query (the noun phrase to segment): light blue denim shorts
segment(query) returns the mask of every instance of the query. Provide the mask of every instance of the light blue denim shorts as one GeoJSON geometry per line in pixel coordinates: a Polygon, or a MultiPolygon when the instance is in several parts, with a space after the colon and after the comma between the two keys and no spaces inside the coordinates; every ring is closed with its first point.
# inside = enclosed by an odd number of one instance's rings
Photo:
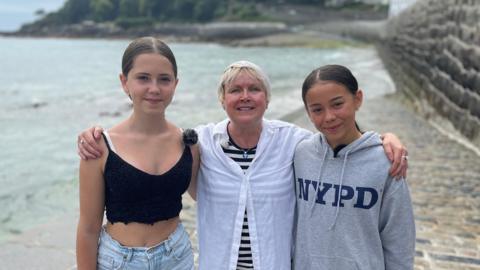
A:
{"type": "Polygon", "coordinates": [[[102,228],[99,241],[97,260],[97,270],[113,269],[144,270],[155,270],[159,269],[172,270],[190,270],[194,269],[194,260],[192,248],[189,237],[182,224],[180,222],[175,231],[164,241],[152,247],[130,247],[124,246],[114,239],[102,228]]]}

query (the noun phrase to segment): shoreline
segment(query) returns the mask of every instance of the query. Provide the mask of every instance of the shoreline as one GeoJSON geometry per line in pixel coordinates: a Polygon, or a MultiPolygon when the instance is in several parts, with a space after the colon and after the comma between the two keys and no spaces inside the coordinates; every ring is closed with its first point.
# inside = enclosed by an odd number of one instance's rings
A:
{"type": "MultiPolygon", "coordinates": [[[[241,38],[229,40],[214,40],[181,38],[174,36],[159,36],[153,35],[168,43],[203,44],[219,44],[224,46],[237,47],[276,47],[281,48],[292,47],[307,48],[330,49],[350,47],[356,48],[361,47],[371,46],[371,44],[350,38],[337,34],[332,33],[308,30],[304,30],[294,33],[280,33],[262,36],[261,37],[241,38]]],[[[84,36],[45,36],[23,35],[0,35],[0,38],[37,39],[39,40],[44,39],[77,40],[131,40],[133,37],[125,36],[110,36],[106,37],[84,36]]]]}
{"type": "Polygon", "coordinates": [[[142,24],[125,24],[117,17],[102,21],[95,21],[88,16],[72,20],[58,20],[56,24],[40,16],[33,22],[24,24],[12,31],[1,31],[0,35],[21,36],[81,37],[131,39],[139,36],[152,35],[192,41],[209,41],[220,42],[234,39],[238,40],[255,37],[262,37],[273,34],[282,33],[293,33],[306,26],[313,24],[322,24],[333,21],[346,23],[361,20],[384,20],[388,18],[388,6],[384,4],[346,5],[324,6],[316,4],[282,3],[271,4],[265,3],[257,3],[254,8],[260,16],[233,16],[229,15],[221,16],[213,16],[211,20],[203,22],[188,20],[176,20],[169,18],[160,19],[156,17],[145,16],[139,18],[148,20],[142,24]],[[67,25],[67,21],[77,21],[67,25]]]}

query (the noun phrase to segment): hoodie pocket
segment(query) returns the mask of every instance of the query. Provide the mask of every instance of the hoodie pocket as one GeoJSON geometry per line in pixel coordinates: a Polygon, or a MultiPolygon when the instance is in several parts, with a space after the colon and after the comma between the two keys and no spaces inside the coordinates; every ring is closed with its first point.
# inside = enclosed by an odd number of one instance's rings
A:
{"type": "Polygon", "coordinates": [[[355,261],[347,258],[338,257],[320,256],[312,256],[311,259],[311,263],[309,269],[314,270],[320,269],[331,270],[357,270],[359,269],[355,261]]]}

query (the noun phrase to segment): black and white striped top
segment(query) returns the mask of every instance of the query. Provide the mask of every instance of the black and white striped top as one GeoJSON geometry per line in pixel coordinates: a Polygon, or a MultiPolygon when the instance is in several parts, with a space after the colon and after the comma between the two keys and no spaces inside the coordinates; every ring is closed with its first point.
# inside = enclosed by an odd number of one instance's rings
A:
{"type": "MultiPolygon", "coordinates": [[[[254,269],[252,255],[248,223],[247,211],[245,210],[244,219],[242,227],[242,231],[241,240],[239,251],[239,255],[237,263],[237,270],[254,269]]],[[[242,169],[245,173],[248,169],[252,161],[255,156],[256,151],[256,147],[249,149],[245,149],[238,147],[230,137],[227,148],[223,144],[222,146],[224,153],[235,161],[242,169]]]]}

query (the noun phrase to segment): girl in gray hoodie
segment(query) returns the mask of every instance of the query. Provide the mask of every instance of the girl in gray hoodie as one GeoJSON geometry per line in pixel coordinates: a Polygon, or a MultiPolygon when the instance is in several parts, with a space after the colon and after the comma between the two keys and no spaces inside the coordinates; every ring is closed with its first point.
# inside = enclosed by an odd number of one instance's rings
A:
{"type": "Polygon", "coordinates": [[[355,113],[362,104],[363,94],[350,70],[340,65],[327,65],[312,71],[305,80],[302,89],[302,96],[309,118],[320,132],[298,144],[294,158],[297,217],[294,257],[294,270],[348,270],[413,269],[415,246],[415,225],[410,195],[406,181],[395,181],[389,174],[390,163],[383,149],[380,135],[372,131],[361,132],[356,124],[355,113]]]}

